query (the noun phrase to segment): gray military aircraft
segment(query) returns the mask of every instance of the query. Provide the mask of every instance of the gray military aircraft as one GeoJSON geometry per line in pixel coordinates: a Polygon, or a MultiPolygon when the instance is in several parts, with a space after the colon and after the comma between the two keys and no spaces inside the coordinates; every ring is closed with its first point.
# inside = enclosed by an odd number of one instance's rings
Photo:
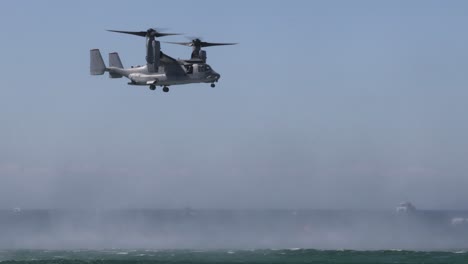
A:
{"type": "Polygon", "coordinates": [[[162,52],[160,48],[160,42],[156,38],[173,35],[180,35],[175,33],[162,33],[155,29],[151,28],[146,31],[127,31],[109,30],[107,31],[146,37],[146,65],[140,66],[133,66],[130,68],[124,68],[117,52],[109,53],[109,66],[105,65],[99,49],[94,49],[90,50],[90,71],[91,75],[101,75],[108,71],[110,78],[118,78],[125,77],[130,80],[129,85],[134,85],[149,86],[150,90],[155,90],[157,85],[163,87],[163,92],[168,92],[171,85],[177,85],[195,83],[211,83],[211,87],[215,88],[215,84],[220,78],[220,74],[213,70],[206,62],[207,58],[206,51],[201,49],[203,47],[226,45],[234,45],[237,43],[214,43],[204,42],[197,38],[189,42],[168,42],[166,43],[177,44],[192,47],[193,50],[190,59],[185,60],[181,59],[175,59],[162,52]]]}

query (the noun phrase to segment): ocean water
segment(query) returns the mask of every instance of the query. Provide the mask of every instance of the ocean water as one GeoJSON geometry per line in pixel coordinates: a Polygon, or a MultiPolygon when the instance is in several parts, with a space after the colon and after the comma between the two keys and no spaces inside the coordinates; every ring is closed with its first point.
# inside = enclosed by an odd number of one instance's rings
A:
{"type": "Polygon", "coordinates": [[[39,250],[6,250],[0,251],[0,263],[5,264],[33,263],[37,264],[44,263],[76,264],[81,263],[157,263],[190,263],[194,264],[201,263],[243,263],[247,264],[262,263],[280,264],[297,263],[360,264],[387,264],[403,263],[407,264],[416,263],[424,263],[428,264],[443,263],[464,264],[468,263],[468,253],[462,250],[448,251],[412,251],[394,250],[372,251],[337,250],[294,249],[244,250],[215,250],[211,251],[175,250],[125,250],[121,249],[103,250],[77,250],[61,251],[39,250]]]}
{"type": "Polygon", "coordinates": [[[139,210],[90,211],[46,210],[0,210],[0,264],[11,263],[58,263],[62,264],[95,263],[244,263],[276,263],[280,264],[297,263],[361,264],[372,263],[419,263],[458,263],[468,264],[468,211],[419,211],[409,214],[397,214],[393,211],[304,210],[139,210]],[[166,249],[162,250],[146,250],[142,249],[166,249]]]}

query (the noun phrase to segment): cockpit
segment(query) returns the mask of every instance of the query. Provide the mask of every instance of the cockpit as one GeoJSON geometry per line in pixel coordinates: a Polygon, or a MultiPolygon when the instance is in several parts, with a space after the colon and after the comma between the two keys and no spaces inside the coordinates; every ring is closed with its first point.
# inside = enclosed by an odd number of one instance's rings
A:
{"type": "Polygon", "coordinates": [[[214,70],[207,64],[186,64],[182,66],[184,66],[186,74],[209,74],[214,72],[214,70]]]}
{"type": "Polygon", "coordinates": [[[209,72],[211,71],[211,67],[209,65],[205,64],[202,64],[198,66],[198,72],[209,72]]]}

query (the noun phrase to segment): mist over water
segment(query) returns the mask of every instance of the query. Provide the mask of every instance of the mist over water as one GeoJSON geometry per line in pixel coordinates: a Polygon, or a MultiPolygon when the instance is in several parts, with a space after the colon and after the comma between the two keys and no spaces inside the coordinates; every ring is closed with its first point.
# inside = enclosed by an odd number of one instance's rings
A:
{"type": "Polygon", "coordinates": [[[274,249],[297,248],[371,250],[394,249],[419,250],[452,250],[468,248],[468,222],[461,225],[453,225],[452,220],[455,215],[468,217],[468,212],[422,211],[409,215],[385,211],[314,210],[152,210],[126,210],[88,211],[33,210],[17,212],[0,211],[0,248],[7,249],[102,249],[116,248],[137,249],[274,249]]]}

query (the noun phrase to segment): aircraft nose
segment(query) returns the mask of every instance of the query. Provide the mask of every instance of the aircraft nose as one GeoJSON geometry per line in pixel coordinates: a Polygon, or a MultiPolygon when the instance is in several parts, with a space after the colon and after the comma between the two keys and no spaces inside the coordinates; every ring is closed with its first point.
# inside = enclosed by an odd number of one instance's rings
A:
{"type": "Polygon", "coordinates": [[[213,70],[212,72],[213,78],[217,79],[216,80],[220,79],[221,75],[220,77],[220,74],[213,70]]]}
{"type": "Polygon", "coordinates": [[[218,72],[212,71],[210,75],[206,77],[211,80],[218,81],[220,78],[220,74],[216,73],[218,72]]]}

